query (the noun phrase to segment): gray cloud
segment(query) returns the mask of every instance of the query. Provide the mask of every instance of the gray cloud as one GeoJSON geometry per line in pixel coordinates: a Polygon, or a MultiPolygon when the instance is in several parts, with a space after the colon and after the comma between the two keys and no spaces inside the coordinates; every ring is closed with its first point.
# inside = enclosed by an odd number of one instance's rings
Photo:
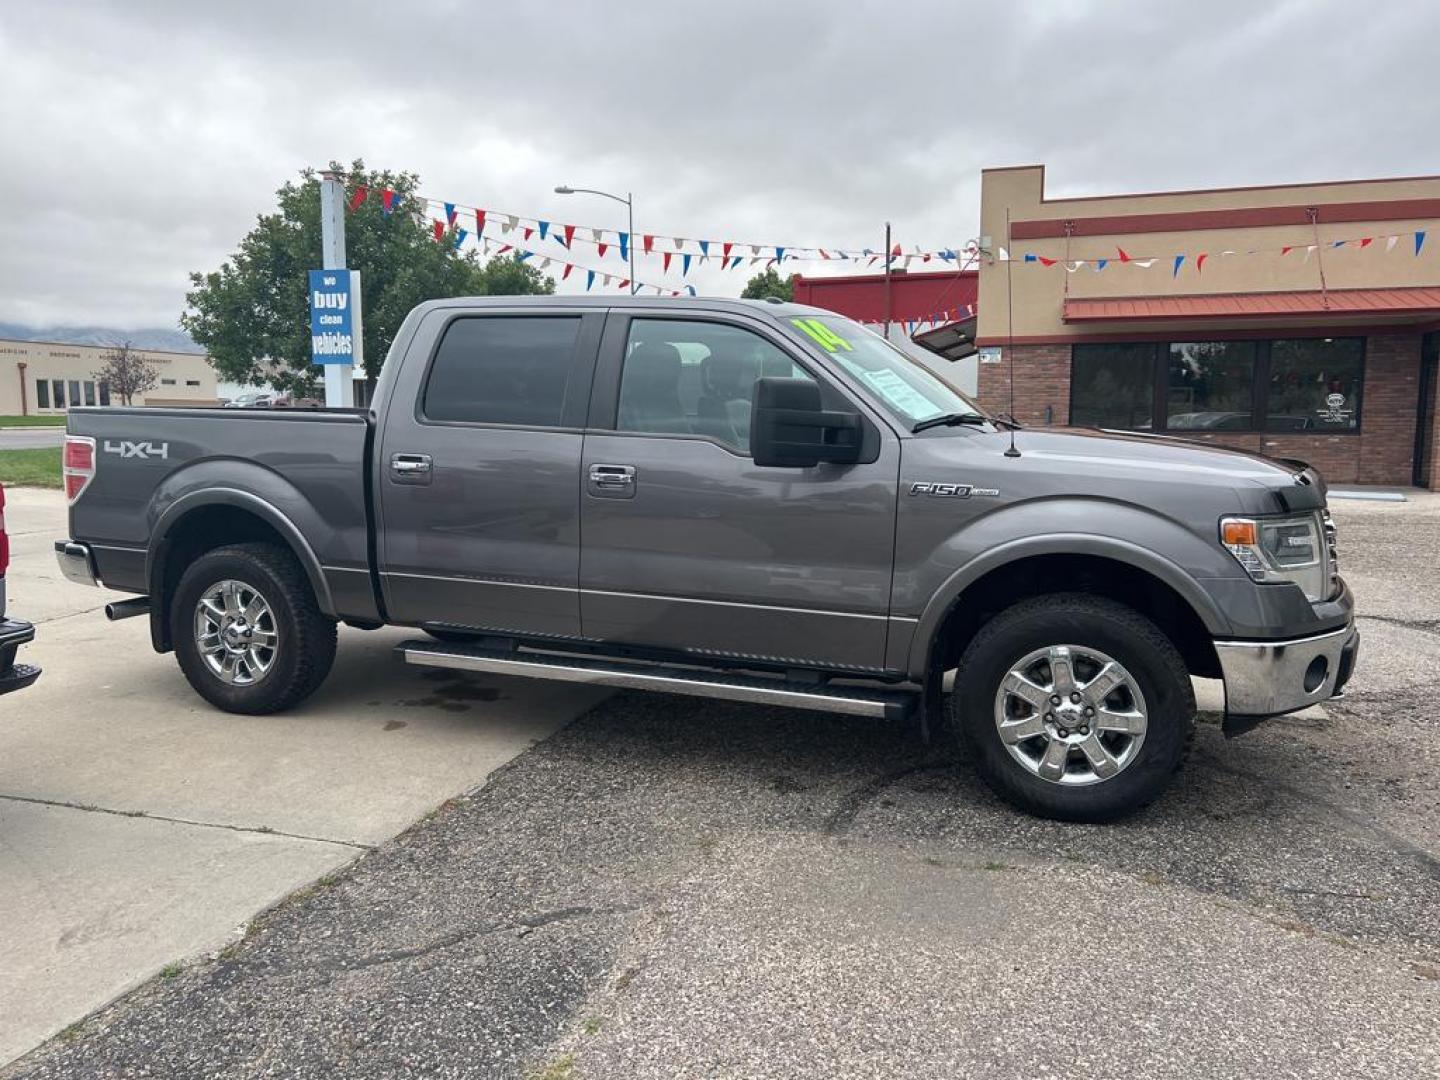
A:
{"type": "MultiPolygon", "coordinates": [[[[621,209],[603,201],[553,195],[556,182],[635,191],[641,231],[778,243],[877,247],[887,217],[904,245],[958,245],[975,232],[981,167],[1044,161],[1053,192],[1073,194],[1434,172],[1439,98],[1430,87],[1430,46],[1440,25],[1436,4],[1246,3],[1165,4],[1142,0],[1036,4],[878,3],[442,3],[316,5],[265,1],[211,6],[174,2],[34,4],[0,10],[0,144],[10,152],[0,187],[0,319],[171,326],[182,307],[187,271],[217,267],[285,179],[331,157],[420,172],[428,194],[563,221],[619,225],[621,209]]],[[[745,274],[691,274],[703,291],[736,292],[745,274]]],[[[661,281],[658,263],[639,276],[661,281]]]]}

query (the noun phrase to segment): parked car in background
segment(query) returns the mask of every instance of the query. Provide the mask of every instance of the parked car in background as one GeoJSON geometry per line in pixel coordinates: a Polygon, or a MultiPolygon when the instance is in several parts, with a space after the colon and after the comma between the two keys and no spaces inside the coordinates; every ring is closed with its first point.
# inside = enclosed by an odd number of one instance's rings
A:
{"type": "Polygon", "coordinates": [[[1323,480],[1305,464],[1168,439],[1075,430],[1027,430],[982,410],[871,331],[826,310],[776,302],[552,297],[433,300],[417,307],[398,330],[369,410],[272,410],[222,416],[188,408],[71,409],[66,444],[91,448],[68,479],[72,538],[57,544],[66,576],[141,595],[111,609],[150,616],[153,647],[173,651],[194,690],[219,708],[252,715],[292,707],[320,686],[335,657],[337,626],[412,625],[432,637],[397,646],[407,663],[768,703],[954,728],[995,790],[1028,811],[1078,820],[1108,820],[1154,799],[1183,761],[1196,723],[1191,675],[1224,680],[1227,735],[1334,696],[1349,678],[1359,649],[1350,593],[1339,575],[1323,480]]]}
{"type": "Polygon", "coordinates": [[[0,486],[0,696],[21,689],[34,683],[41,673],[38,667],[17,662],[16,657],[20,646],[34,639],[34,629],[31,624],[6,617],[6,574],[9,562],[9,540],[5,522],[5,490],[0,486]]]}
{"type": "Polygon", "coordinates": [[[272,391],[254,391],[243,393],[225,403],[224,408],[238,409],[249,408],[269,408],[273,406],[278,395],[272,391]]]}

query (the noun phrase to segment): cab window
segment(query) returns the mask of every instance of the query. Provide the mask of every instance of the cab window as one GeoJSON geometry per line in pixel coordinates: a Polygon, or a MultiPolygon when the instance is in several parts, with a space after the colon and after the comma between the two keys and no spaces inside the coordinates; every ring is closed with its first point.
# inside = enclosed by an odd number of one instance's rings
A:
{"type": "Polygon", "coordinates": [[[788,354],[759,335],[741,327],[710,321],[636,318],[631,322],[620,383],[617,430],[642,433],[690,435],[713,439],[740,452],[748,454],[750,422],[756,380],[763,377],[812,378],[788,354]]]}

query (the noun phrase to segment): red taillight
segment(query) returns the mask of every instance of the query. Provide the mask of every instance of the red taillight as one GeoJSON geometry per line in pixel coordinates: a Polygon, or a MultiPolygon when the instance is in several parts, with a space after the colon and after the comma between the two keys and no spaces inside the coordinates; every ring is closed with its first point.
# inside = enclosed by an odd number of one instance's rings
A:
{"type": "Polygon", "coordinates": [[[90,437],[67,434],[65,438],[62,466],[62,472],[67,499],[72,504],[79,498],[94,477],[95,471],[95,440],[90,437]]]}

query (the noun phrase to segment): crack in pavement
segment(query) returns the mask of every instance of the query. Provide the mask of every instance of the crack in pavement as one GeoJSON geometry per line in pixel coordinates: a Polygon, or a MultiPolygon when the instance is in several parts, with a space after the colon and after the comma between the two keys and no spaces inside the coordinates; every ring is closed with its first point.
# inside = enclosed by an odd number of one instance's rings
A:
{"type": "MultiPolygon", "coordinates": [[[[279,975],[294,971],[311,972],[322,975],[359,971],[414,959],[461,944],[469,940],[498,933],[533,930],[570,919],[632,913],[643,908],[642,903],[601,907],[570,906],[519,918],[509,922],[492,924],[454,931],[413,947],[392,950],[352,960],[342,959],[329,963],[306,963],[301,968],[279,969],[279,975]]],[[[243,964],[244,960],[234,961],[243,964]]]]}
{"type": "Polygon", "coordinates": [[[1196,756],[1215,771],[1242,779],[1258,786],[1265,786],[1285,793],[1293,798],[1319,807],[1356,830],[1377,836],[1396,854],[1415,860],[1423,870],[1440,882],[1440,857],[1362,814],[1348,809],[1324,797],[1271,776],[1265,776],[1227,764],[1207,753],[1201,753],[1196,756]]]}
{"type": "Polygon", "coordinates": [[[912,775],[933,770],[950,767],[953,763],[945,760],[926,758],[887,770],[842,795],[837,806],[826,819],[823,825],[824,836],[840,837],[852,826],[864,806],[894,784],[912,775]]]}
{"type": "Polygon", "coordinates": [[[1440,635],[1440,619],[1402,619],[1397,617],[1374,614],[1358,614],[1354,617],[1358,620],[1372,620],[1424,633],[1440,635]]]}
{"type": "MultiPolygon", "coordinates": [[[[86,608],[78,611],[66,612],[46,617],[32,618],[28,620],[35,626],[40,626],[58,622],[63,620],[86,615],[92,615],[104,611],[105,606],[112,601],[106,600],[94,607],[86,608]]],[[[121,598],[134,598],[125,594],[121,594],[121,598]]]]}
{"type": "Polygon", "coordinates": [[[7,801],[60,808],[127,818],[140,819],[183,825],[278,837],[347,847],[364,851],[374,850],[376,845],[284,831],[264,826],[246,826],[214,822],[209,822],[151,813],[143,810],[120,810],[62,800],[57,800],[0,793],[0,801],[7,801]]]}

